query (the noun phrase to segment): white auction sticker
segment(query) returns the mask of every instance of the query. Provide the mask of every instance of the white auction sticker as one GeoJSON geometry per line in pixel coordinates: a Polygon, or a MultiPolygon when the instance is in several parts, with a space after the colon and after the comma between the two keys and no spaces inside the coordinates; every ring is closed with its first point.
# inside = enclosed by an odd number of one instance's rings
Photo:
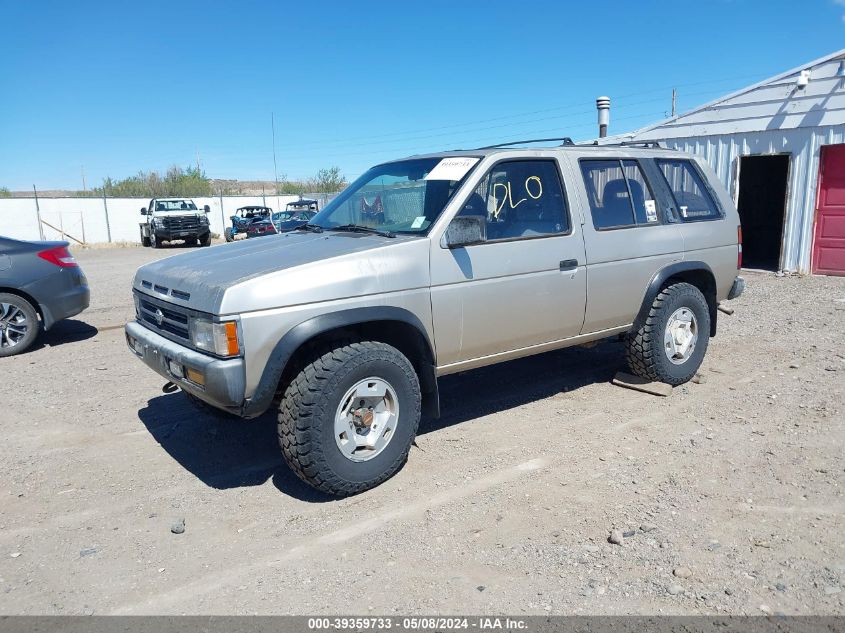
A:
{"type": "Polygon", "coordinates": [[[478,161],[478,158],[470,157],[448,157],[443,159],[425,176],[424,180],[437,180],[460,181],[478,161]]]}
{"type": "Polygon", "coordinates": [[[657,218],[656,205],[654,200],[646,200],[645,205],[646,217],[648,222],[656,222],[657,218]]]}

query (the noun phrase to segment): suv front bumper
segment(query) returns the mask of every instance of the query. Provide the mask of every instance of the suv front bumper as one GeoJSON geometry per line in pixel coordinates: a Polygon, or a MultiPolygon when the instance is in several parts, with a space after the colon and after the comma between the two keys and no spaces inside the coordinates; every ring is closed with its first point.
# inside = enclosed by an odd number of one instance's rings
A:
{"type": "Polygon", "coordinates": [[[133,321],[126,324],[125,333],[130,351],[157,373],[208,404],[236,415],[241,415],[245,389],[245,375],[244,360],[240,358],[222,360],[195,351],[172,341],[150,330],[137,322],[133,321]],[[203,378],[204,386],[188,380],[185,376],[189,368],[199,373],[203,378]],[[180,366],[182,375],[178,375],[180,366]]]}
{"type": "Polygon", "coordinates": [[[157,228],[154,232],[156,239],[160,241],[169,241],[194,238],[199,239],[203,239],[210,234],[210,226],[201,226],[197,229],[177,229],[171,230],[164,228],[157,228]]]}

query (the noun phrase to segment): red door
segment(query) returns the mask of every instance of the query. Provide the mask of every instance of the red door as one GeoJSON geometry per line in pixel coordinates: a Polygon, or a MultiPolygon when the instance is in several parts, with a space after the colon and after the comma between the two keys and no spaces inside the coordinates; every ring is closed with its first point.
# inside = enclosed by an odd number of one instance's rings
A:
{"type": "Polygon", "coordinates": [[[818,208],[816,220],[813,253],[813,272],[818,274],[837,275],[845,275],[845,144],[824,146],[821,151],[818,208]]]}

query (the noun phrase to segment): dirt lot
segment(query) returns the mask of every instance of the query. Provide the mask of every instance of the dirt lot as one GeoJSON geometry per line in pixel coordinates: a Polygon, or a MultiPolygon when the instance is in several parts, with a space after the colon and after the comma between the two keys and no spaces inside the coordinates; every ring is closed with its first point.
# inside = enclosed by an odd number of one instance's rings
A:
{"type": "Polygon", "coordinates": [[[443,419],[424,421],[408,464],[397,476],[373,491],[338,502],[315,493],[287,471],[276,445],[273,414],[253,422],[227,421],[195,414],[180,394],[162,394],[162,380],[128,353],[120,326],[133,315],[129,281],[138,265],[170,253],[131,248],[78,253],[92,286],[92,307],[77,319],[58,325],[33,352],[0,361],[3,390],[0,460],[0,613],[98,614],[279,614],[508,613],[512,614],[731,613],[845,614],[845,450],[845,350],[845,279],[781,277],[749,272],[747,294],[733,302],[734,317],[722,316],[703,367],[704,383],[681,386],[666,400],[612,386],[609,381],[624,359],[618,342],[554,353],[442,379],[443,419]],[[619,546],[606,541],[613,527],[630,533],[619,546]],[[171,534],[172,522],[185,518],[185,533],[171,534]]]}

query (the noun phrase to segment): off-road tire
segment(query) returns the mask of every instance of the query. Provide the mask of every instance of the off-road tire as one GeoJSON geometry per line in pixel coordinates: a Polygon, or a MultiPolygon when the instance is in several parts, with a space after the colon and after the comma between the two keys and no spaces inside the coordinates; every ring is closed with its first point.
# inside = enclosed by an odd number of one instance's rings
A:
{"type": "Polygon", "coordinates": [[[162,244],[157,237],[153,234],[152,233],[149,239],[150,241],[150,246],[154,249],[162,248],[162,244]]]}
{"type": "Polygon", "coordinates": [[[395,348],[380,342],[365,341],[342,344],[323,352],[317,352],[289,383],[279,406],[278,435],[284,458],[295,474],[312,487],[335,496],[353,495],[377,486],[395,474],[405,463],[416,434],[420,418],[421,395],[418,378],[409,360],[395,348]],[[398,418],[394,435],[383,451],[367,461],[353,462],[341,453],[334,436],[334,420],[341,398],[355,383],[371,376],[383,378],[395,389],[398,401],[398,418]]]}
{"type": "Polygon", "coordinates": [[[197,243],[202,247],[206,247],[210,246],[212,241],[210,232],[209,234],[202,238],[197,238],[197,243]]]}
{"type": "Polygon", "coordinates": [[[151,246],[151,242],[149,237],[143,236],[142,235],[141,241],[142,247],[149,247],[151,246]]]}
{"type": "Polygon", "coordinates": [[[212,406],[187,391],[182,391],[182,392],[186,398],[197,411],[210,416],[223,419],[235,419],[237,416],[212,406]]]}
{"type": "Polygon", "coordinates": [[[13,346],[7,347],[0,346],[0,357],[5,357],[19,354],[27,350],[35,342],[39,335],[41,328],[41,324],[39,320],[37,311],[33,305],[26,299],[16,294],[4,293],[0,293],[0,303],[9,304],[14,306],[20,310],[24,315],[28,324],[27,332],[21,340],[13,346]]]}
{"type": "Polygon", "coordinates": [[[707,302],[700,290],[691,284],[680,282],[664,287],[656,297],[642,326],[628,333],[626,344],[626,360],[632,373],[647,380],[661,382],[672,385],[680,385],[690,380],[699,369],[707,349],[710,333],[710,315],[707,302]],[[695,348],[689,358],[681,364],[675,364],[670,361],[663,348],[664,334],[669,317],[680,307],[688,307],[696,317],[698,328],[698,336],[695,348]]]}
{"type": "Polygon", "coordinates": [[[226,242],[230,242],[234,241],[233,229],[230,227],[228,227],[224,229],[224,234],[225,240],[226,242]]]}

